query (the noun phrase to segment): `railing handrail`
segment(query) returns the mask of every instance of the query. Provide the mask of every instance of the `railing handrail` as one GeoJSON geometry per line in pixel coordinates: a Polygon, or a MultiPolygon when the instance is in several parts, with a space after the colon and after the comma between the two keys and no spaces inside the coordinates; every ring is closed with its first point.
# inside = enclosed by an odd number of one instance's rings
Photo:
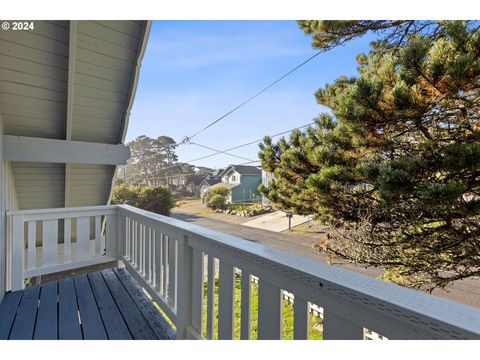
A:
{"type": "Polygon", "coordinates": [[[57,208],[37,209],[15,210],[7,210],[5,214],[8,216],[11,215],[37,215],[55,213],[81,212],[102,211],[109,210],[113,210],[115,211],[118,207],[118,205],[101,205],[99,206],[91,206],[77,207],[57,208]]]}
{"type": "Polygon", "coordinates": [[[335,299],[346,297],[352,302],[359,302],[377,312],[383,313],[389,316],[429,331],[440,332],[460,330],[478,338],[480,334],[480,309],[479,309],[393,284],[297,255],[289,253],[233,236],[169,217],[153,213],[127,205],[119,205],[120,209],[143,217],[162,222],[163,226],[179,229],[192,239],[196,238],[206,243],[213,243],[220,246],[224,249],[229,248],[237,255],[244,254],[243,260],[254,262],[261,261],[262,267],[268,267],[282,276],[286,276],[297,282],[296,287],[303,285],[311,287],[316,285],[315,293],[321,298],[329,297],[335,299]]]}

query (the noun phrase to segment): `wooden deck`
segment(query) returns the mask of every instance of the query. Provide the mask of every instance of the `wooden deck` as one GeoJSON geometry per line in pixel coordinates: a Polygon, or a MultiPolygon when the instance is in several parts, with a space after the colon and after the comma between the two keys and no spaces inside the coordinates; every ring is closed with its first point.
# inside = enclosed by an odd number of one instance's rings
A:
{"type": "Polygon", "coordinates": [[[7,293],[0,305],[0,339],[94,339],[98,340],[115,339],[119,340],[136,339],[150,340],[175,338],[175,332],[125,269],[109,269],[59,280],[52,281],[29,287],[22,291],[7,293]]]}

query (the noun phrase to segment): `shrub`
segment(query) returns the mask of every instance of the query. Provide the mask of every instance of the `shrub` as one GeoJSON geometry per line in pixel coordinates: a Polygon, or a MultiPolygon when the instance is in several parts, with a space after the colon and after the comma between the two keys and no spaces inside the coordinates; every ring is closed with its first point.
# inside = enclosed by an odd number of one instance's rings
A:
{"type": "Polygon", "coordinates": [[[150,187],[144,187],[141,189],[138,207],[142,209],[164,215],[170,215],[170,210],[175,206],[175,202],[172,194],[167,187],[163,186],[152,186],[150,187]]]}
{"type": "Polygon", "coordinates": [[[172,194],[165,186],[159,186],[141,187],[129,186],[126,184],[120,184],[122,185],[115,186],[113,190],[111,204],[126,204],[137,207],[141,209],[164,215],[169,215],[171,210],[175,204],[172,194]]]}
{"type": "Polygon", "coordinates": [[[213,186],[206,190],[203,194],[202,199],[203,203],[210,207],[208,204],[209,204],[210,199],[216,195],[220,195],[223,196],[224,200],[225,201],[231,190],[224,186],[213,186]]]}
{"type": "Polygon", "coordinates": [[[139,195],[139,191],[137,187],[131,186],[125,183],[113,187],[113,190],[111,204],[128,204],[134,206],[138,203],[139,195]]]}
{"type": "Polygon", "coordinates": [[[226,200],[225,196],[219,194],[215,194],[211,197],[210,197],[207,203],[207,206],[214,209],[223,209],[225,206],[226,200]]]}

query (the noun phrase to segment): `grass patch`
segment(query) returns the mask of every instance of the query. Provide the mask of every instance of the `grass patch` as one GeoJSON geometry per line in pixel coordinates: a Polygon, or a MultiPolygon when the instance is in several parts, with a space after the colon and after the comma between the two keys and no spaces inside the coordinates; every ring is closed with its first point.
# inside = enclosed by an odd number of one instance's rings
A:
{"type": "MultiPolygon", "coordinates": [[[[289,340],[293,340],[293,334],[294,312],[293,304],[287,300],[283,300],[282,316],[283,320],[283,327],[282,339],[289,340]]],[[[235,295],[234,318],[234,339],[240,339],[241,300],[241,276],[235,275],[235,295]]],[[[251,339],[257,339],[258,335],[258,284],[251,282],[251,339]]],[[[322,322],[322,318],[311,315],[310,313],[309,317],[310,323],[309,340],[322,340],[322,334],[320,330],[322,322]]],[[[219,280],[217,276],[215,280],[214,301],[214,339],[218,339],[218,284],[219,280]]],[[[205,282],[204,291],[204,313],[203,334],[206,338],[207,300],[207,296],[208,286],[205,282]]]]}

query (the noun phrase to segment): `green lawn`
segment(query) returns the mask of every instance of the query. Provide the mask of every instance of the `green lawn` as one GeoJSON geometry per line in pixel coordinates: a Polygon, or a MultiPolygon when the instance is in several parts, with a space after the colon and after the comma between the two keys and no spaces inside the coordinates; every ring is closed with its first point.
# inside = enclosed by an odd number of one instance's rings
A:
{"type": "MultiPolygon", "coordinates": [[[[293,331],[294,313],[293,304],[286,300],[283,300],[283,307],[282,311],[283,323],[283,330],[282,339],[289,340],[293,340],[293,331]]],[[[258,319],[258,285],[251,282],[251,339],[257,339],[258,319]]],[[[234,339],[240,339],[241,283],[241,276],[236,275],[235,280],[235,292],[234,339]]],[[[309,321],[310,327],[309,336],[309,340],[322,340],[322,334],[318,327],[321,327],[322,322],[321,318],[309,314],[309,321]]],[[[215,300],[214,315],[214,338],[218,340],[218,295],[219,283],[218,276],[215,280],[214,302],[215,300]]],[[[206,339],[207,300],[208,285],[205,281],[204,292],[204,312],[203,335],[206,339]]],[[[153,302],[171,326],[176,327],[156,303],[153,302]]]]}
{"type": "MultiPolygon", "coordinates": [[[[294,317],[293,304],[286,300],[283,300],[283,331],[282,338],[288,340],[293,339],[293,325],[294,317]]],[[[235,276],[235,300],[234,331],[234,339],[240,339],[240,333],[241,285],[241,276],[235,276]]],[[[258,285],[252,282],[251,295],[251,339],[257,339],[258,315],[258,285]]],[[[310,316],[310,330],[309,339],[314,340],[318,340],[322,339],[322,333],[315,327],[322,323],[321,318],[311,315],[310,316]]],[[[215,279],[215,294],[214,298],[215,302],[214,315],[214,338],[217,339],[218,329],[218,282],[218,278],[215,279]]],[[[208,287],[205,283],[204,290],[204,301],[205,305],[204,309],[204,321],[203,334],[206,338],[207,300],[207,295],[208,287]]]]}

